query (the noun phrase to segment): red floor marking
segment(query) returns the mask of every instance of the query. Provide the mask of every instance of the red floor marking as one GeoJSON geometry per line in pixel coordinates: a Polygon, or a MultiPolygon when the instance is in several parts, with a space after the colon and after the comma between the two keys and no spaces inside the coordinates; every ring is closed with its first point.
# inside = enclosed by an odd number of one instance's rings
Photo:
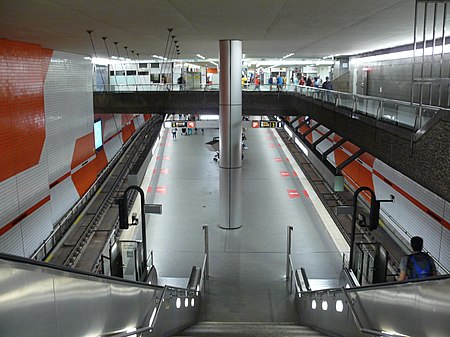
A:
{"type": "Polygon", "coordinates": [[[156,159],[159,160],[161,159],[161,156],[158,155],[156,159]]]}
{"type": "Polygon", "coordinates": [[[296,172],[294,170],[293,175],[293,176],[297,177],[298,176],[296,172]]]}
{"type": "Polygon", "coordinates": [[[163,174],[168,174],[169,173],[169,169],[167,168],[165,169],[161,169],[160,173],[163,174]]]}
{"type": "Polygon", "coordinates": [[[156,192],[162,194],[166,194],[167,190],[166,186],[158,186],[156,190],[156,192]]]}
{"type": "Polygon", "coordinates": [[[294,198],[300,198],[300,195],[298,191],[296,190],[292,190],[288,189],[287,192],[288,190],[288,194],[289,198],[293,199],[294,198]]]}
{"type": "Polygon", "coordinates": [[[149,186],[147,190],[148,193],[151,193],[153,188],[151,187],[153,186],[149,186]]]}
{"type": "Polygon", "coordinates": [[[156,169],[153,169],[153,174],[157,173],[156,172],[156,169]]]}
{"type": "Polygon", "coordinates": [[[290,162],[290,161],[288,157],[286,157],[286,161],[289,162],[290,162]]]}
{"type": "Polygon", "coordinates": [[[264,139],[268,140],[272,140],[272,137],[268,136],[264,139]]]}
{"type": "Polygon", "coordinates": [[[163,156],[163,160],[170,160],[170,156],[166,155],[168,156],[163,156]]]}
{"type": "Polygon", "coordinates": [[[173,144],[173,142],[168,142],[167,141],[166,146],[172,146],[173,144]]]}
{"type": "Polygon", "coordinates": [[[286,171],[280,171],[281,176],[285,177],[290,176],[290,173],[286,171]]]}
{"type": "Polygon", "coordinates": [[[282,158],[275,158],[275,161],[278,162],[282,162],[282,158]]]}
{"type": "Polygon", "coordinates": [[[308,198],[309,198],[309,194],[308,194],[307,190],[304,190],[302,191],[305,197],[308,198]]]}

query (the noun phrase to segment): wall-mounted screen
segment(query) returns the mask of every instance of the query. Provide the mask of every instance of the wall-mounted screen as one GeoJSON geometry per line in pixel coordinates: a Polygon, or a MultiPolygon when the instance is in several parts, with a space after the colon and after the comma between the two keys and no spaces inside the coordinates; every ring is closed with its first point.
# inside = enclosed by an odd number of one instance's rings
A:
{"type": "Polygon", "coordinates": [[[102,125],[101,120],[96,120],[94,123],[94,138],[95,150],[97,151],[101,149],[103,144],[102,135],[102,125]]]}

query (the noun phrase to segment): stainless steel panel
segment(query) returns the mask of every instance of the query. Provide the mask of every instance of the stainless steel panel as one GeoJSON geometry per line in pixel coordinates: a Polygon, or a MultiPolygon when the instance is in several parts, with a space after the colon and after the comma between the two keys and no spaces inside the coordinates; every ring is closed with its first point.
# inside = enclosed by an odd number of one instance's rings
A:
{"type": "Polygon", "coordinates": [[[22,268],[14,268],[14,264],[7,261],[0,260],[0,336],[18,336],[25,337],[30,336],[39,337],[58,336],[57,325],[55,318],[55,308],[53,286],[53,276],[45,273],[36,273],[25,266],[22,268]]]}
{"type": "Polygon", "coordinates": [[[162,300],[162,305],[156,315],[157,319],[155,323],[153,331],[148,335],[157,337],[164,336],[171,336],[183,329],[196,323],[199,311],[201,297],[200,293],[190,291],[186,292],[168,288],[162,300]],[[181,307],[177,309],[176,302],[179,297],[181,301],[181,307]],[[187,297],[188,299],[188,306],[186,307],[184,302],[187,297]],[[192,299],[194,302],[194,306],[192,306],[192,299]]]}
{"type": "Polygon", "coordinates": [[[147,326],[150,315],[158,305],[157,298],[162,295],[163,288],[130,283],[83,274],[75,273],[28,263],[16,262],[0,258],[0,336],[18,336],[25,337],[48,336],[97,336],[103,334],[126,329],[147,326]]]}
{"type": "Polygon", "coordinates": [[[231,85],[230,86],[231,75],[230,77],[231,61],[230,40],[221,40],[219,43],[219,59],[220,57],[219,64],[220,62],[219,68],[220,72],[219,73],[219,105],[226,105],[230,104],[229,99],[230,95],[230,91],[231,85]]]}
{"type": "Polygon", "coordinates": [[[223,168],[237,168],[242,166],[242,113],[241,106],[222,106],[221,108],[219,137],[220,157],[219,166],[223,168]]]}
{"type": "Polygon", "coordinates": [[[242,223],[241,217],[242,211],[241,189],[242,173],[242,168],[234,169],[228,169],[220,168],[219,172],[220,210],[220,220],[219,224],[222,228],[231,229],[235,229],[241,227],[242,223]]]}
{"type": "Polygon", "coordinates": [[[220,58],[219,91],[220,89],[219,98],[219,105],[225,104],[226,105],[233,104],[242,105],[242,90],[241,86],[242,84],[241,80],[242,72],[242,41],[238,40],[221,40],[219,44],[220,58]]]}
{"type": "Polygon", "coordinates": [[[233,40],[230,42],[231,52],[230,57],[231,61],[230,78],[230,104],[242,106],[242,41],[238,40],[233,40]]]}
{"type": "Polygon", "coordinates": [[[220,196],[220,226],[229,229],[239,228],[241,225],[241,199],[242,161],[242,96],[241,77],[242,67],[241,63],[242,55],[242,42],[235,40],[222,40],[220,43],[220,86],[219,103],[220,147],[219,176],[220,180],[219,184],[220,196]]]}
{"type": "MultiPolygon", "coordinates": [[[[393,332],[409,336],[447,336],[450,328],[450,277],[424,281],[347,289],[350,298],[363,328],[379,331],[393,332]]],[[[338,336],[365,336],[359,329],[356,324],[344,293],[339,289],[329,289],[329,290],[301,293],[300,298],[297,294],[296,302],[300,320],[303,324],[318,327],[323,330],[338,336]],[[335,306],[337,301],[342,301],[343,311],[338,313],[335,306]],[[328,310],[323,310],[321,304],[323,300],[328,302],[328,310]],[[314,300],[316,304],[316,309],[311,308],[314,300]]]]}

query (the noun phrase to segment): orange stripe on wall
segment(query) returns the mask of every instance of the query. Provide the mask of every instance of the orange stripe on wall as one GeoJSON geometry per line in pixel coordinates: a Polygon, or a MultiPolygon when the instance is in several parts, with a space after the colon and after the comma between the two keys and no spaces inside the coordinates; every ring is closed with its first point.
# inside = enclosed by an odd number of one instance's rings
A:
{"type": "Polygon", "coordinates": [[[40,159],[45,139],[44,88],[43,84],[51,57],[52,51],[48,49],[44,49],[37,45],[32,44],[0,39],[0,121],[2,129],[0,133],[0,181],[3,181],[17,174],[38,164],[40,159]]]}
{"type": "Polygon", "coordinates": [[[122,138],[124,143],[128,140],[135,131],[134,123],[132,123],[122,128],[122,138]]]}
{"type": "Polygon", "coordinates": [[[77,171],[73,173],[71,177],[77,191],[80,197],[83,196],[92,185],[95,181],[97,177],[99,172],[107,165],[106,155],[103,149],[97,153],[96,158],[88,163],[77,171]]]}
{"type": "Polygon", "coordinates": [[[73,169],[95,154],[94,134],[93,132],[86,135],[76,140],[73,154],[72,156],[71,169],[73,169]]]}
{"type": "Polygon", "coordinates": [[[70,172],[67,172],[67,173],[55,181],[53,182],[49,185],[50,189],[54,187],[58,184],[65,180],[66,178],[70,177],[70,172]]]}
{"type": "Polygon", "coordinates": [[[404,197],[429,216],[433,218],[436,221],[449,230],[450,230],[450,223],[435,213],[419,201],[413,197],[397,185],[393,183],[388,179],[383,176],[382,174],[375,170],[372,172],[383,181],[404,197]]]}
{"type": "Polygon", "coordinates": [[[1,228],[0,229],[0,236],[4,234],[18,224],[24,219],[38,209],[48,202],[50,201],[50,196],[47,196],[47,197],[37,203],[26,211],[21,214],[12,221],[1,228]]]}

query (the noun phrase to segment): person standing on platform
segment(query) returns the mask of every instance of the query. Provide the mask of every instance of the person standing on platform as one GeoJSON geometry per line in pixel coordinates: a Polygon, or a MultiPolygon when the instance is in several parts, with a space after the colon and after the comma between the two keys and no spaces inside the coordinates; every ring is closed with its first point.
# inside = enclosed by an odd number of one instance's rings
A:
{"type": "Polygon", "coordinates": [[[177,128],[173,128],[172,131],[173,139],[176,139],[177,137],[177,128]]]}
{"type": "Polygon", "coordinates": [[[322,85],[322,88],[328,90],[333,90],[333,86],[331,81],[329,81],[329,77],[327,75],[326,80],[322,85]]]}
{"type": "Polygon", "coordinates": [[[258,75],[257,77],[256,75],[255,80],[254,82],[255,86],[254,90],[260,91],[260,80],[258,75]]]}
{"type": "Polygon", "coordinates": [[[415,236],[411,238],[411,246],[413,250],[413,253],[409,255],[403,257],[400,264],[400,274],[399,279],[400,281],[408,279],[416,279],[423,278],[436,275],[436,268],[433,259],[426,253],[422,252],[423,243],[423,239],[419,236],[415,236]]]}
{"type": "Polygon", "coordinates": [[[283,87],[283,79],[281,75],[279,74],[276,79],[277,83],[277,89],[278,93],[280,91],[282,91],[283,87]]]}
{"type": "Polygon", "coordinates": [[[299,83],[299,77],[297,76],[295,76],[293,80],[294,85],[294,89],[296,93],[297,91],[297,90],[299,83]]]}

